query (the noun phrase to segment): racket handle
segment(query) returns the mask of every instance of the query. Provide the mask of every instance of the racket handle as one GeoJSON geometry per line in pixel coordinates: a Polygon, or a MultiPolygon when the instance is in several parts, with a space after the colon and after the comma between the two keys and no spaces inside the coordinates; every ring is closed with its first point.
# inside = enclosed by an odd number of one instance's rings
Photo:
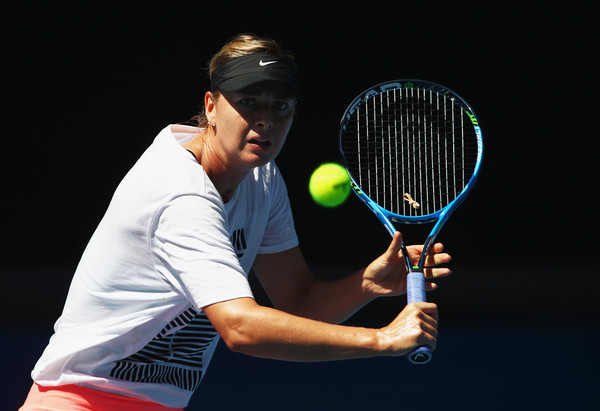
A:
{"type": "MultiPolygon", "coordinates": [[[[410,272],[407,277],[407,302],[410,303],[422,302],[426,301],[426,293],[425,278],[423,272],[410,272]]],[[[409,361],[414,364],[424,364],[430,361],[432,354],[430,348],[426,346],[422,346],[415,349],[408,354],[409,361]]]]}
{"type": "Polygon", "coordinates": [[[425,278],[423,272],[410,272],[407,276],[407,301],[410,305],[410,303],[422,302],[426,301],[426,293],[425,278]]]}

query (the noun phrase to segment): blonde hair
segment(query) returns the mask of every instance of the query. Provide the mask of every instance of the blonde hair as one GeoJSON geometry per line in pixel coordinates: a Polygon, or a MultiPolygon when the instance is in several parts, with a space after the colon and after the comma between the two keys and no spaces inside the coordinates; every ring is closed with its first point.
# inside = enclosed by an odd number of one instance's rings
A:
{"type": "MultiPolygon", "coordinates": [[[[235,58],[257,53],[269,53],[284,59],[293,60],[294,56],[291,52],[284,49],[275,41],[269,38],[261,37],[251,33],[244,33],[235,36],[218,51],[210,60],[208,64],[208,74],[210,78],[215,70],[227,62],[235,58]]],[[[193,117],[191,122],[202,128],[206,128],[208,124],[203,106],[200,113],[193,117]]],[[[218,98],[221,93],[217,90],[211,90],[214,96],[218,98]]]]}

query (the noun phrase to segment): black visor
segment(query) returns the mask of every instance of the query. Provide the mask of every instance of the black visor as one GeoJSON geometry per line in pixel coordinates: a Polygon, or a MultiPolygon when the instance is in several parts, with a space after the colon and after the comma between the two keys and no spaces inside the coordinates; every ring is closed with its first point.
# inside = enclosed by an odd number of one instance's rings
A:
{"type": "Polygon", "coordinates": [[[257,53],[232,59],[226,62],[213,72],[210,79],[211,83],[211,90],[220,90],[224,92],[234,92],[239,91],[249,86],[266,81],[278,81],[287,84],[297,93],[297,80],[296,67],[293,61],[270,54],[262,53],[257,53]]]}

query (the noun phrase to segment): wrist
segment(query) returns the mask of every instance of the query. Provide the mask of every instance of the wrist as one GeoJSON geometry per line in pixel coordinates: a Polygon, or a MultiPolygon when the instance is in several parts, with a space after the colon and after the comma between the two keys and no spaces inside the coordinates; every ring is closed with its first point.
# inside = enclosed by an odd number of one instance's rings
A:
{"type": "Polygon", "coordinates": [[[372,281],[367,274],[368,268],[365,268],[359,271],[360,275],[360,287],[361,293],[365,303],[367,303],[379,296],[378,295],[374,287],[372,281]]]}
{"type": "Polygon", "coordinates": [[[375,333],[375,350],[379,356],[383,356],[391,354],[393,350],[392,347],[392,343],[390,337],[386,333],[384,329],[377,329],[375,333]]]}

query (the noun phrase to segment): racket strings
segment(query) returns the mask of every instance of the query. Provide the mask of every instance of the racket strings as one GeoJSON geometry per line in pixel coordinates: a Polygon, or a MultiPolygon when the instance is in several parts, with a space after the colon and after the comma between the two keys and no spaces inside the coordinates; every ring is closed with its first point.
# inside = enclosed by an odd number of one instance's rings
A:
{"type": "Polygon", "coordinates": [[[474,171],[477,157],[477,138],[468,113],[455,99],[431,90],[414,87],[388,90],[377,94],[367,99],[358,107],[349,120],[342,138],[342,147],[350,173],[364,192],[382,207],[396,214],[410,216],[426,215],[439,211],[455,199],[466,186],[474,171]]]}

